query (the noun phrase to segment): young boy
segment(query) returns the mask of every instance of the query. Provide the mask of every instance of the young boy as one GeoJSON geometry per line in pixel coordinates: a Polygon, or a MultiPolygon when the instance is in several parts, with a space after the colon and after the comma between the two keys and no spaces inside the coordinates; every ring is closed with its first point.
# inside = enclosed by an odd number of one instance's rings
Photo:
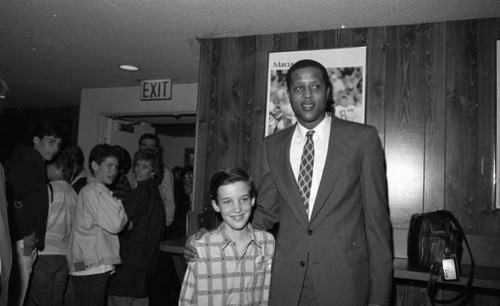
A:
{"type": "Polygon", "coordinates": [[[32,136],[33,146],[19,145],[14,149],[11,162],[7,172],[7,188],[9,195],[10,233],[12,237],[14,255],[9,287],[9,305],[16,305],[23,306],[32,269],[38,250],[43,250],[45,245],[45,237],[48,212],[48,195],[45,162],[51,160],[59,150],[65,130],[63,126],[53,121],[48,121],[38,125],[33,131],[32,136]]]}
{"type": "Polygon", "coordinates": [[[76,212],[73,223],[68,256],[68,260],[70,275],[70,282],[68,290],[72,293],[72,303],[79,305],[94,306],[105,305],[105,292],[107,280],[115,265],[120,263],[118,234],[127,223],[128,219],[120,200],[116,199],[105,185],[112,183],[116,176],[119,162],[117,153],[113,146],[106,144],[98,144],[91,151],[89,157],[89,167],[91,174],[85,187],[79,192],[76,212]]]}
{"type": "Polygon", "coordinates": [[[268,301],[272,258],[275,245],[274,237],[268,232],[253,229],[249,222],[255,202],[255,193],[252,181],[244,170],[237,168],[219,172],[213,176],[210,185],[210,194],[212,207],[221,215],[223,222],[215,231],[207,233],[199,240],[192,240],[199,256],[197,260],[189,263],[184,279],[180,295],[179,305],[267,305],[268,301]]]}
{"type": "Polygon", "coordinates": [[[47,163],[47,177],[49,181],[49,209],[45,239],[45,250],[39,251],[38,256],[33,268],[28,298],[28,305],[43,305],[62,306],[64,293],[68,277],[68,265],[66,257],[71,231],[72,218],[76,207],[77,199],[77,194],[69,183],[73,169],[73,159],[69,154],[63,151],[58,154],[53,160],[47,163]]]}

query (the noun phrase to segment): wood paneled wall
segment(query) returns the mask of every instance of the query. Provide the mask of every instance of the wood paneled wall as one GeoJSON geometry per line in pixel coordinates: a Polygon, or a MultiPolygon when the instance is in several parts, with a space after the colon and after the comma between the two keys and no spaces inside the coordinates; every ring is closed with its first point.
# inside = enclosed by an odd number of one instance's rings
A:
{"type": "MultiPolygon", "coordinates": [[[[199,210],[207,201],[206,188],[211,176],[219,169],[239,165],[254,175],[262,158],[266,101],[268,52],[367,46],[366,123],[376,127],[385,149],[391,218],[394,229],[407,229],[412,213],[441,209],[452,210],[468,234],[500,236],[500,212],[494,209],[495,112],[496,108],[495,66],[496,40],[500,38],[500,18],[445,22],[427,24],[351,29],[345,29],[201,40],[195,189],[195,209],[199,210]]],[[[405,305],[412,305],[415,296],[423,296],[421,291],[403,294],[397,298],[405,305]]]]}

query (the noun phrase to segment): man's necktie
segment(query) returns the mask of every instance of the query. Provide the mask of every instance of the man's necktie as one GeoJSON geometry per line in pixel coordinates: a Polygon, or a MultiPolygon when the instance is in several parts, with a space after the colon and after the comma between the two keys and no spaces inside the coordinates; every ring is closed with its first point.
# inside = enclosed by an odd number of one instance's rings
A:
{"type": "Polygon", "coordinates": [[[309,200],[311,189],[313,171],[314,161],[314,143],[312,138],[314,133],[314,130],[308,131],[306,135],[307,139],[303,149],[298,180],[301,195],[306,212],[307,215],[309,215],[309,200]]]}

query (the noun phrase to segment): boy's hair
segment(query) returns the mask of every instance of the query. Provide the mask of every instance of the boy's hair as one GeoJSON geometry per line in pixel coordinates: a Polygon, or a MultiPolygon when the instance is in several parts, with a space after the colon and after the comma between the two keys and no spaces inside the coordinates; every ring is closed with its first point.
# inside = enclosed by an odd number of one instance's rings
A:
{"type": "Polygon", "coordinates": [[[164,167],[163,162],[161,158],[158,153],[152,150],[148,149],[142,149],[135,153],[133,165],[135,166],[138,161],[150,161],[152,168],[155,173],[152,179],[156,184],[160,184],[162,182],[164,173],[164,167]]]}
{"type": "Polygon", "coordinates": [[[54,137],[63,139],[65,135],[66,131],[66,127],[63,125],[57,122],[53,121],[46,121],[37,125],[32,132],[32,138],[35,137],[42,138],[45,136],[52,136],[54,137]]]}
{"type": "Polygon", "coordinates": [[[92,168],[91,163],[94,162],[100,165],[106,158],[110,157],[114,157],[118,160],[119,160],[119,156],[115,148],[112,146],[108,144],[99,144],[95,146],[94,146],[91,151],[89,155],[89,168],[92,174],[94,174],[94,170],[92,168]]]}
{"type": "Polygon", "coordinates": [[[130,170],[132,165],[132,161],[129,152],[124,148],[118,145],[114,146],[119,156],[119,165],[118,170],[120,174],[127,174],[130,170]]]}
{"type": "Polygon", "coordinates": [[[146,139],[153,139],[155,141],[156,145],[156,147],[159,147],[160,145],[160,141],[158,137],[158,136],[155,135],[150,133],[148,133],[141,135],[141,136],[138,143],[140,147],[142,141],[146,139]]]}
{"type": "Polygon", "coordinates": [[[84,165],[84,155],[82,150],[78,145],[72,144],[64,148],[64,151],[71,155],[75,164],[79,166],[77,167],[83,167],[84,165]]]}
{"type": "Polygon", "coordinates": [[[64,151],[60,151],[52,160],[47,162],[48,165],[55,165],[57,168],[62,170],[62,175],[64,180],[69,183],[70,181],[73,170],[74,162],[72,157],[68,152],[64,151]]]}
{"type": "Polygon", "coordinates": [[[256,194],[253,182],[248,173],[244,170],[240,168],[230,168],[216,173],[212,178],[209,187],[209,193],[210,199],[217,203],[217,196],[218,190],[221,186],[230,184],[242,181],[243,182],[247,183],[250,189],[250,195],[253,199],[256,195],[256,194]]]}

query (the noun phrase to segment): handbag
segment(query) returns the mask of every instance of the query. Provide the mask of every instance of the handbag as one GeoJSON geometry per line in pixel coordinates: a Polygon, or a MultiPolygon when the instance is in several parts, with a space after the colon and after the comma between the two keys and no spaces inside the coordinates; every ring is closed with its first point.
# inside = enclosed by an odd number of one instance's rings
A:
{"type": "Polygon", "coordinates": [[[448,304],[465,298],[470,294],[470,290],[473,282],[475,265],[470,247],[464,232],[457,220],[451,212],[443,210],[418,214],[413,214],[411,218],[408,236],[407,251],[409,266],[421,270],[430,272],[429,281],[427,287],[427,294],[432,304],[436,303],[443,304],[448,304]],[[471,267],[470,275],[465,287],[454,298],[439,300],[435,298],[438,290],[437,286],[437,282],[440,276],[445,281],[458,280],[460,273],[460,267],[463,249],[463,243],[464,241],[470,255],[471,267]]]}

